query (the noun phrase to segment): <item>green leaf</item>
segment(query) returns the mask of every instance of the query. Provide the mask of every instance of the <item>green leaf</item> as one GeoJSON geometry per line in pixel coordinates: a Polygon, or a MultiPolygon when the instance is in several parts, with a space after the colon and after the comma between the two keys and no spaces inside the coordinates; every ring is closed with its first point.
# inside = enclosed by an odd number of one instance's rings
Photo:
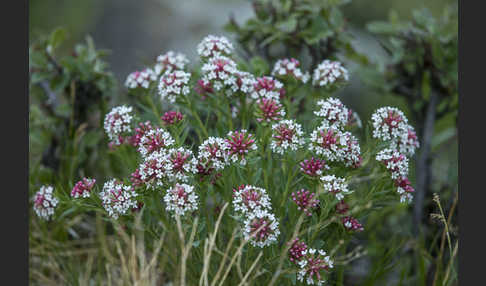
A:
{"type": "Polygon", "coordinates": [[[56,29],[50,34],[49,40],[49,44],[52,48],[53,50],[59,46],[65,39],[67,34],[65,29],[60,27],[56,29]]]}
{"type": "Polygon", "coordinates": [[[295,31],[298,23],[296,18],[294,17],[289,17],[288,19],[282,22],[279,22],[276,26],[278,29],[285,33],[291,33],[295,31]]]}

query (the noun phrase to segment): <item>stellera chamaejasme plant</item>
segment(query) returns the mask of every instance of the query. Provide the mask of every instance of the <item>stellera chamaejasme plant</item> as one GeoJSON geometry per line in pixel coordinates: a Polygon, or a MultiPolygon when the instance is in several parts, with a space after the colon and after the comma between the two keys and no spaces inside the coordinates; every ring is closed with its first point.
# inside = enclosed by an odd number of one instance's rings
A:
{"type": "Polygon", "coordinates": [[[241,270],[249,274],[259,262],[258,280],[265,285],[279,285],[297,282],[320,285],[335,278],[334,268],[345,264],[346,246],[352,236],[366,229],[366,215],[387,203],[405,204],[412,202],[414,190],[408,176],[410,158],[418,147],[418,140],[404,113],[393,107],[383,107],[376,110],[368,121],[362,122],[359,116],[331,94],[347,83],[352,74],[338,61],[325,58],[313,71],[307,71],[295,58],[279,59],[270,74],[255,74],[251,65],[239,58],[232,43],[224,37],[209,35],[196,47],[201,61],[191,66],[185,55],[171,51],[159,56],[153,66],[144,68],[129,75],[125,84],[133,104],[121,103],[105,115],[104,125],[109,151],[120,156],[135,156],[137,162],[126,161],[131,172],[120,178],[106,178],[102,185],[90,178],[82,178],[72,187],[71,196],[59,196],[52,186],[43,186],[34,199],[34,208],[37,215],[45,220],[56,219],[56,207],[76,204],[104,212],[108,218],[128,227],[136,214],[144,215],[146,231],[156,235],[166,228],[179,232],[178,238],[184,240],[186,229],[191,229],[192,252],[199,253],[188,257],[190,249],[182,243],[182,257],[190,260],[181,266],[181,284],[191,275],[201,275],[201,281],[216,279],[221,283],[249,279],[241,270]],[[222,251],[235,240],[241,242],[237,261],[214,255],[212,259],[221,259],[228,267],[226,273],[211,263],[207,255],[215,247],[222,251]],[[293,106],[296,94],[305,94],[305,104],[293,106]],[[188,264],[202,266],[198,273],[186,271],[188,264]],[[202,246],[199,241],[209,242],[202,246]]]}

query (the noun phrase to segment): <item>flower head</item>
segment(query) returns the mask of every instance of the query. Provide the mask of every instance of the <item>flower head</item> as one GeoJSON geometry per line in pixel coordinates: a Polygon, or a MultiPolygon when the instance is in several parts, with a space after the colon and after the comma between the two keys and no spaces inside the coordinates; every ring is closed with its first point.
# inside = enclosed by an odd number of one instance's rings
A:
{"type": "Polygon", "coordinates": [[[298,263],[300,269],[297,273],[297,280],[302,282],[306,281],[307,285],[311,285],[315,284],[321,286],[325,281],[320,271],[327,271],[331,268],[333,268],[333,262],[330,258],[325,251],[310,248],[301,252],[304,256],[298,263]]]}
{"type": "Polygon", "coordinates": [[[391,174],[391,178],[395,180],[401,177],[407,177],[408,173],[408,158],[404,155],[393,149],[388,148],[379,152],[376,156],[376,160],[383,163],[391,174]]]}
{"type": "Polygon", "coordinates": [[[138,147],[140,143],[142,137],[149,131],[153,129],[153,128],[150,121],[145,121],[147,122],[140,122],[136,128],[135,129],[134,135],[132,135],[129,139],[130,142],[133,146],[138,147]]]}
{"type": "Polygon", "coordinates": [[[323,168],[324,169],[329,169],[329,166],[327,166],[324,160],[316,159],[318,158],[311,157],[310,159],[306,159],[302,162],[300,164],[300,170],[307,175],[312,177],[316,177],[322,175],[323,168]]]}
{"type": "Polygon", "coordinates": [[[102,205],[111,217],[118,220],[119,215],[125,215],[130,208],[137,208],[137,203],[135,199],[134,199],[137,195],[133,189],[131,185],[125,185],[121,182],[115,179],[106,182],[105,183],[102,190],[99,194],[102,201],[102,205]]]}
{"type": "Polygon", "coordinates": [[[341,200],[345,197],[343,196],[352,192],[349,190],[344,178],[337,177],[333,175],[325,175],[327,176],[322,176],[320,179],[323,185],[323,187],[324,191],[332,194],[339,200],[341,200]]]}
{"type": "Polygon", "coordinates": [[[164,185],[169,182],[169,178],[173,177],[173,170],[172,172],[173,165],[165,149],[161,149],[161,150],[153,152],[144,158],[144,161],[140,165],[138,169],[138,173],[134,174],[132,182],[136,181],[139,186],[143,182],[147,188],[155,189],[164,185]]]}
{"type": "Polygon", "coordinates": [[[358,222],[355,218],[348,216],[342,218],[342,222],[345,228],[349,230],[356,231],[363,231],[364,229],[363,225],[358,222]]]}
{"type": "Polygon", "coordinates": [[[191,175],[197,173],[197,167],[196,169],[197,161],[192,152],[193,151],[180,147],[176,149],[170,149],[167,151],[167,155],[172,165],[171,167],[172,173],[169,177],[169,181],[174,182],[187,182],[187,181],[191,175]]]}
{"type": "Polygon", "coordinates": [[[256,246],[262,248],[277,242],[277,237],[279,236],[280,232],[278,228],[279,224],[274,215],[268,211],[264,210],[264,211],[254,213],[254,216],[248,216],[244,222],[244,238],[250,240],[250,245],[256,246]]]}
{"type": "Polygon", "coordinates": [[[37,216],[48,221],[54,214],[55,209],[60,201],[54,196],[53,192],[54,190],[52,186],[42,186],[36,194],[34,198],[34,204],[33,208],[37,216]]]}
{"type": "Polygon", "coordinates": [[[105,132],[111,141],[116,145],[122,144],[122,139],[123,141],[122,135],[131,132],[131,124],[133,117],[131,114],[132,110],[132,106],[128,107],[124,105],[122,106],[114,107],[105,117],[104,122],[104,126],[105,132]]]}
{"type": "Polygon", "coordinates": [[[140,139],[138,146],[138,151],[145,157],[154,152],[162,150],[167,148],[173,145],[175,141],[170,134],[170,133],[161,128],[156,129],[152,129],[147,131],[140,139]]]}
{"type": "Polygon", "coordinates": [[[229,147],[229,152],[228,150],[229,157],[232,162],[236,162],[239,160],[241,165],[246,165],[246,155],[250,152],[248,151],[257,150],[257,146],[254,139],[252,134],[248,133],[246,129],[243,129],[239,131],[230,131],[227,136],[226,141],[229,147]]]}
{"type": "Polygon", "coordinates": [[[300,62],[296,59],[292,58],[287,58],[283,59],[279,59],[275,64],[271,74],[276,77],[284,80],[287,79],[292,78],[305,84],[309,80],[310,76],[308,72],[303,73],[299,66],[300,66],[300,62]]]}
{"type": "Polygon", "coordinates": [[[266,122],[268,123],[280,120],[285,115],[285,111],[281,103],[277,99],[271,98],[267,98],[263,97],[257,100],[256,119],[259,122],[266,122]]]}
{"type": "Polygon", "coordinates": [[[283,120],[279,122],[272,125],[272,140],[270,146],[273,152],[280,154],[284,154],[288,149],[295,151],[300,148],[304,145],[305,141],[303,137],[303,132],[300,124],[297,123],[293,120],[283,120]]]}
{"type": "Polygon", "coordinates": [[[281,82],[271,77],[265,76],[256,78],[256,82],[254,85],[253,91],[250,96],[254,99],[265,98],[271,98],[277,100],[279,100],[281,96],[285,91],[281,82]]]}
{"type": "Polygon", "coordinates": [[[299,210],[303,211],[307,216],[311,216],[312,215],[312,211],[318,207],[319,201],[316,197],[316,194],[304,189],[302,189],[296,192],[292,192],[291,197],[292,195],[292,199],[296,204],[299,210]]]}
{"type": "Polygon", "coordinates": [[[206,97],[206,94],[208,93],[212,93],[214,92],[214,88],[213,90],[212,85],[210,81],[206,82],[202,79],[199,79],[197,82],[197,87],[196,85],[195,90],[200,96],[201,94],[203,101],[206,97]]]}
{"type": "Polygon", "coordinates": [[[229,163],[229,146],[225,139],[216,137],[208,137],[199,147],[198,157],[198,161],[202,168],[205,169],[211,168],[219,171],[224,169],[229,163]]]}
{"type": "Polygon", "coordinates": [[[191,74],[180,70],[175,71],[167,72],[162,75],[160,79],[158,90],[162,100],[167,99],[170,103],[174,103],[178,97],[188,95],[190,91],[189,84],[191,74]]]}
{"type": "Polygon", "coordinates": [[[170,51],[165,54],[159,55],[156,60],[156,63],[154,68],[156,75],[160,75],[166,72],[171,72],[177,70],[184,70],[185,66],[190,62],[184,54],[172,51],[170,51]]]}
{"type": "Polygon", "coordinates": [[[125,82],[125,86],[130,89],[138,88],[142,88],[146,89],[149,88],[150,83],[156,81],[157,79],[157,75],[153,70],[149,68],[146,68],[141,71],[136,71],[129,74],[125,82]]]}
{"type": "Polygon", "coordinates": [[[161,119],[163,120],[166,125],[172,125],[177,124],[183,120],[183,116],[181,112],[175,111],[169,111],[165,113],[164,114],[161,119]]]}
{"type": "Polygon", "coordinates": [[[400,196],[400,202],[406,202],[410,203],[413,199],[413,195],[414,189],[411,185],[411,183],[407,177],[399,177],[399,178],[395,180],[395,184],[397,187],[397,192],[400,196]]]}
{"type": "Polygon", "coordinates": [[[233,52],[233,46],[231,42],[227,38],[223,36],[218,37],[213,35],[208,35],[198,44],[197,48],[197,52],[201,59],[206,60],[218,56],[230,56],[233,52]]]}
{"type": "Polygon", "coordinates": [[[220,91],[223,90],[227,96],[231,96],[241,88],[238,84],[239,75],[242,75],[237,69],[237,65],[232,59],[222,56],[216,56],[211,58],[202,66],[201,70],[203,75],[202,77],[203,85],[205,86],[209,86],[216,91],[220,91]]]}
{"type": "Polygon", "coordinates": [[[410,125],[408,125],[408,131],[403,133],[397,140],[393,140],[390,145],[390,148],[394,149],[403,154],[405,154],[409,156],[413,156],[415,152],[415,149],[419,147],[420,146],[417,135],[416,134],[413,127],[410,125]]]}
{"type": "Polygon", "coordinates": [[[311,142],[309,149],[318,155],[322,156],[331,162],[342,162],[349,167],[357,167],[361,164],[360,148],[358,141],[350,132],[344,132],[334,126],[328,126],[323,124],[312,132],[310,140],[311,142]]]}
{"type": "Polygon", "coordinates": [[[321,107],[318,111],[314,111],[314,114],[318,116],[323,118],[323,122],[327,125],[332,126],[342,127],[346,126],[349,120],[349,110],[339,99],[331,97],[325,100],[318,100],[317,105],[321,107]]]}
{"type": "Polygon", "coordinates": [[[304,257],[304,253],[307,249],[307,245],[302,240],[301,242],[299,238],[295,238],[290,244],[291,244],[291,246],[288,251],[289,260],[293,263],[298,264],[299,261],[304,257]]]}
{"type": "Polygon", "coordinates": [[[408,135],[409,128],[408,121],[403,112],[396,108],[390,107],[383,107],[376,110],[372,115],[373,133],[373,137],[380,139],[384,141],[396,140],[408,135]]]}
{"type": "Polygon", "coordinates": [[[238,91],[245,95],[250,94],[253,92],[254,86],[256,84],[256,80],[254,76],[251,73],[243,71],[237,71],[236,74],[236,84],[238,87],[238,91]]]}
{"type": "Polygon", "coordinates": [[[252,216],[256,216],[255,212],[270,211],[272,207],[271,206],[270,199],[265,189],[249,185],[242,185],[236,189],[233,189],[233,198],[232,202],[235,211],[240,213],[243,215],[247,215],[252,214],[252,216]]]}
{"type": "Polygon", "coordinates": [[[336,82],[341,82],[348,81],[349,79],[348,71],[342,66],[340,62],[327,60],[325,60],[321,63],[320,63],[313,73],[313,77],[312,82],[314,86],[328,86],[336,82]]]}
{"type": "Polygon", "coordinates": [[[79,197],[85,198],[89,197],[96,181],[95,179],[87,178],[83,178],[83,179],[77,182],[73,188],[71,192],[71,196],[74,198],[81,198],[79,197]]]}
{"type": "Polygon", "coordinates": [[[194,187],[186,184],[175,184],[174,187],[168,189],[164,197],[164,201],[166,204],[166,210],[173,213],[175,215],[184,216],[186,213],[194,211],[198,209],[198,195],[194,191],[194,187]]]}

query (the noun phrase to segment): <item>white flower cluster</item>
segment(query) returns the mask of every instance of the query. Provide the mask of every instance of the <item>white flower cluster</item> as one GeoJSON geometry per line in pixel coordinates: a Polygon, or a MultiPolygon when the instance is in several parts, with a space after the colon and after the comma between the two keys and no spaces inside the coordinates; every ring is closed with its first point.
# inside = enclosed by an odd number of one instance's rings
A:
{"type": "Polygon", "coordinates": [[[408,130],[409,128],[408,121],[403,112],[396,108],[392,107],[381,107],[374,112],[371,117],[373,126],[373,137],[380,139],[384,141],[392,141],[397,140],[405,135],[408,135],[408,130]]]}
{"type": "Polygon", "coordinates": [[[140,139],[138,147],[138,151],[141,153],[142,157],[147,157],[151,153],[155,152],[173,145],[175,141],[172,137],[169,132],[161,128],[156,129],[151,129],[144,134],[140,139]]]}
{"type": "Polygon", "coordinates": [[[119,215],[124,215],[131,208],[136,208],[138,203],[134,199],[137,195],[131,186],[125,185],[121,182],[120,182],[115,179],[111,180],[106,182],[105,183],[102,190],[99,194],[102,201],[103,206],[110,216],[115,219],[118,219],[119,215]]]}
{"type": "Polygon", "coordinates": [[[166,72],[170,72],[178,70],[184,70],[185,66],[190,62],[184,54],[172,51],[170,51],[165,54],[159,55],[156,60],[156,63],[154,69],[156,75],[160,75],[166,72]]]}
{"type": "Polygon", "coordinates": [[[271,74],[273,76],[280,78],[292,77],[300,81],[305,84],[309,80],[310,76],[308,72],[303,73],[299,66],[300,66],[300,62],[294,58],[286,59],[279,59],[275,64],[271,74]]]}
{"type": "Polygon", "coordinates": [[[278,228],[279,224],[277,220],[272,212],[271,201],[265,189],[249,185],[243,185],[233,191],[233,206],[236,212],[243,216],[244,220],[243,225],[244,225],[243,234],[245,239],[249,240],[251,245],[260,247],[262,248],[276,242],[280,232],[278,228]]]}
{"type": "Polygon", "coordinates": [[[198,197],[194,190],[194,186],[189,185],[185,184],[175,184],[175,186],[167,190],[163,200],[166,204],[166,210],[174,213],[173,215],[185,216],[185,213],[194,211],[198,209],[198,197]]]}
{"type": "Polygon", "coordinates": [[[391,172],[391,178],[395,180],[404,177],[408,177],[408,159],[405,155],[401,154],[397,151],[389,148],[387,148],[377,153],[376,160],[385,164],[386,168],[391,172]]]}
{"type": "Polygon", "coordinates": [[[227,57],[223,56],[216,56],[211,58],[202,66],[201,70],[203,75],[202,78],[204,84],[207,85],[209,84],[214,90],[219,91],[225,89],[226,96],[230,96],[239,90],[238,81],[238,73],[237,66],[235,62],[231,59],[227,57]]]}
{"type": "Polygon", "coordinates": [[[238,91],[239,91],[244,94],[250,94],[252,93],[254,89],[254,85],[256,84],[256,80],[254,76],[251,73],[243,71],[238,71],[236,72],[236,76],[237,78],[236,83],[238,87],[238,91]]]}
{"type": "Polygon", "coordinates": [[[121,144],[120,137],[123,133],[132,132],[131,123],[133,116],[131,115],[132,109],[131,105],[130,107],[123,105],[121,106],[115,107],[105,116],[104,123],[104,129],[106,133],[110,140],[117,144],[121,144]]]}
{"type": "Polygon", "coordinates": [[[264,98],[277,100],[278,102],[280,99],[280,93],[283,88],[283,83],[273,78],[268,76],[267,76],[257,78],[253,90],[251,94],[251,98],[255,99],[255,100],[264,98]]]}
{"type": "Polygon", "coordinates": [[[193,154],[191,150],[186,149],[182,147],[175,149],[170,149],[167,151],[167,155],[172,165],[171,169],[172,171],[172,175],[168,177],[170,182],[186,182],[193,174],[197,173],[197,161],[193,154]]]}
{"type": "Polygon", "coordinates": [[[300,269],[297,273],[297,280],[301,282],[305,282],[309,285],[315,285],[321,286],[325,281],[320,273],[321,270],[328,270],[333,267],[334,262],[330,258],[324,250],[318,250],[311,248],[302,251],[302,255],[304,255],[304,259],[301,259],[298,263],[300,269]],[[314,276],[318,280],[316,281],[314,280],[314,276]]]}
{"type": "Polygon", "coordinates": [[[348,71],[340,64],[342,63],[335,61],[325,60],[321,63],[320,63],[313,73],[313,78],[312,83],[316,86],[325,86],[330,85],[338,81],[348,81],[349,79],[348,71]]]}
{"type": "Polygon", "coordinates": [[[420,145],[417,137],[413,127],[410,125],[408,125],[408,131],[401,134],[401,136],[396,140],[392,140],[390,143],[390,148],[397,150],[401,153],[409,156],[413,156],[415,152],[415,151],[420,145]]]}
{"type": "Polygon", "coordinates": [[[339,99],[331,97],[325,100],[318,100],[317,105],[321,108],[317,111],[314,111],[314,114],[318,116],[323,118],[323,123],[329,125],[329,126],[334,125],[338,127],[343,127],[347,125],[349,120],[349,110],[339,99]]]}
{"type": "Polygon", "coordinates": [[[127,77],[125,82],[125,86],[130,89],[133,89],[138,87],[145,88],[145,89],[149,88],[150,83],[157,80],[157,75],[153,70],[149,68],[146,68],[141,71],[137,71],[130,73],[127,77]]]}
{"type": "Polygon", "coordinates": [[[223,170],[229,163],[229,156],[228,154],[229,146],[226,141],[222,138],[216,137],[208,137],[199,147],[198,157],[198,161],[205,169],[209,169],[213,168],[218,171],[223,170]]]}
{"type": "Polygon", "coordinates": [[[320,181],[322,182],[324,191],[333,194],[339,201],[343,199],[345,195],[350,194],[352,191],[349,190],[344,178],[337,177],[333,175],[331,175],[321,176],[320,181]]]}
{"type": "Polygon", "coordinates": [[[41,186],[41,187],[34,197],[34,210],[37,216],[48,221],[54,214],[55,209],[60,201],[52,194],[54,190],[52,186],[41,186]]]}
{"type": "Polygon", "coordinates": [[[233,52],[233,46],[231,42],[227,38],[223,36],[218,37],[213,35],[208,35],[198,44],[197,48],[197,52],[199,56],[203,59],[207,59],[218,56],[230,56],[233,52]]]}
{"type": "Polygon", "coordinates": [[[162,100],[167,100],[171,103],[174,103],[179,96],[188,95],[190,91],[189,82],[191,74],[180,70],[175,71],[167,72],[162,75],[160,79],[159,84],[158,90],[162,100]]]}
{"type": "Polygon", "coordinates": [[[334,126],[329,126],[323,123],[321,126],[314,130],[311,134],[309,150],[313,151],[318,155],[325,157],[328,161],[335,162],[343,162],[347,167],[351,166],[358,167],[361,161],[360,152],[360,147],[356,138],[349,132],[345,132],[334,126]]]}
{"type": "Polygon", "coordinates": [[[303,146],[305,142],[301,125],[293,120],[283,120],[279,122],[272,125],[272,140],[270,146],[273,152],[280,154],[284,154],[288,149],[295,151],[303,146]]]}
{"type": "Polygon", "coordinates": [[[146,187],[154,190],[158,187],[164,186],[165,183],[169,181],[169,178],[173,176],[172,167],[174,166],[170,160],[166,150],[162,149],[163,150],[156,151],[147,156],[138,168],[139,170],[140,179],[145,183],[146,187]]]}
{"type": "Polygon", "coordinates": [[[271,211],[272,207],[271,208],[270,198],[267,193],[265,189],[249,185],[245,185],[233,190],[233,198],[232,203],[235,211],[242,215],[246,216],[255,217],[256,213],[260,213],[266,211],[271,211]]]}

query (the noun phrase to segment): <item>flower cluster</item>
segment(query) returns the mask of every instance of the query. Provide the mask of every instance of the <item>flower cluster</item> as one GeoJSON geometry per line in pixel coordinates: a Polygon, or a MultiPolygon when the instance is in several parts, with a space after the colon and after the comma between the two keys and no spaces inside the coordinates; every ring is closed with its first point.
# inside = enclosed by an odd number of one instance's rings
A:
{"type": "Polygon", "coordinates": [[[182,147],[175,149],[169,149],[167,153],[168,158],[171,163],[171,175],[168,179],[172,182],[187,182],[187,181],[191,175],[197,173],[197,161],[193,154],[191,150],[188,150],[182,147]]]}
{"type": "Polygon", "coordinates": [[[153,128],[150,121],[145,121],[147,122],[140,122],[138,123],[138,127],[136,127],[134,131],[134,135],[131,136],[129,141],[134,147],[138,147],[141,141],[142,137],[144,137],[147,132],[151,130],[153,130],[153,128]]]}
{"type": "Polygon", "coordinates": [[[318,100],[317,105],[321,107],[318,111],[314,111],[315,115],[323,118],[323,124],[330,126],[344,127],[348,124],[349,120],[349,110],[339,99],[331,97],[325,100],[318,100]]]}
{"type": "Polygon", "coordinates": [[[236,163],[239,159],[240,165],[246,165],[246,160],[245,156],[252,150],[257,150],[257,146],[254,139],[252,134],[248,133],[246,129],[243,129],[239,131],[230,131],[227,136],[226,141],[228,145],[229,149],[228,154],[231,161],[236,163]]]}
{"type": "Polygon", "coordinates": [[[304,145],[305,141],[303,137],[303,132],[300,124],[297,123],[293,120],[283,120],[278,123],[272,124],[272,140],[270,146],[273,152],[280,154],[284,154],[288,149],[295,151],[300,148],[304,145]]]}
{"type": "Polygon", "coordinates": [[[291,58],[284,58],[286,59],[281,59],[276,62],[273,69],[271,75],[281,79],[292,78],[296,80],[300,81],[305,84],[309,80],[310,76],[308,72],[303,73],[299,67],[301,63],[297,59],[291,58]]]}
{"type": "Polygon", "coordinates": [[[85,198],[89,197],[96,181],[95,179],[87,178],[83,178],[83,179],[77,182],[73,188],[71,192],[71,197],[76,198],[85,198]]]}
{"type": "Polygon", "coordinates": [[[198,196],[194,191],[194,187],[186,184],[180,184],[176,183],[172,188],[167,189],[166,194],[164,197],[164,201],[166,204],[166,210],[174,213],[174,215],[184,216],[185,213],[194,211],[198,209],[198,196]]]}
{"type": "Polygon", "coordinates": [[[251,94],[253,91],[255,83],[256,85],[256,80],[254,76],[250,73],[243,71],[237,71],[236,74],[236,84],[238,87],[238,91],[245,95],[247,94],[251,94]]]}
{"type": "Polygon", "coordinates": [[[312,215],[312,211],[318,207],[319,201],[316,197],[316,194],[304,189],[303,189],[296,192],[292,192],[291,197],[292,195],[292,200],[297,204],[298,210],[302,210],[307,216],[311,216],[312,215]]]}
{"type": "Polygon", "coordinates": [[[350,132],[345,132],[335,126],[330,126],[323,124],[312,132],[310,140],[311,142],[309,149],[319,155],[324,157],[331,162],[342,162],[349,167],[359,167],[361,162],[360,148],[358,141],[350,132]]]}
{"type": "Polygon", "coordinates": [[[122,144],[123,140],[122,136],[123,134],[131,132],[131,124],[133,117],[131,114],[132,110],[131,105],[130,107],[123,105],[121,106],[115,107],[105,116],[104,123],[104,129],[107,135],[112,142],[117,145],[122,144]]]}
{"type": "MultiPolygon", "coordinates": [[[[208,170],[206,171],[214,170],[219,171],[224,169],[229,163],[229,146],[225,139],[217,137],[208,137],[199,147],[198,158],[198,164],[200,170],[208,170]]],[[[202,171],[199,172],[202,173],[202,171]]]]}
{"type": "Polygon", "coordinates": [[[175,70],[177,71],[167,72],[161,76],[158,89],[162,100],[167,100],[171,103],[174,103],[178,97],[188,95],[190,91],[189,84],[190,77],[190,73],[185,72],[181,70],[175,70]]]}
{"type": "Polygon", "coordinates": [[[380,139],[384,141],[393,141],[397,140],[405,134],[409,135],[408,134],[409,127],[407,118],[405,116],[402,111],[392,107],[383,107],[378,109],[373,113],[371,118],[373,126],[373,137],[380,139]]]}
{"type": "Polygon", "coordinates": [[[342,222],[345,228],[352,231],[363,231],[364,229],[363,225],[360,223],[354,218],[349,216],[346,216],[342,218],[342,222]]]}
{"type": "Polygon", "coordinates": [[[302,257],[299,259],[298,265],[300,269],[297,273],[297,280],[302,282],[306,281],[307,285],[322,285],[325,281],[323,276],[321,273],[322,270],[327,271],[333,267],[333,262],[324,250],[317,250],[313,248],[309,248],[302,251],[301,252],[302,257]]]}
{"type": "Polygon", "coordinates": [[[413,127],[409,125],[408,127],[408,131],[403,133],[397,140],[394,140],[390,142],[390,148],[397,150],[401,153],[409,156],[413,156],[415,152],[415,149],[419,147],[419,143],[418,138],[415,132],[413,127]]]}
{"type": "Polygon", "coordinates": [[[170,133],[161,128],[156,129],[152,129],[147,131],[140,139],[138,146],[138,150],[144,158],[145,157],[154,152],[159,151],[168,147],[172,146],[175,142],[170,133]]]}
{"type": "Polygon", "coordinates": [[[195,87],[195,91],[201,96],[203,100],[206,98],[206,94],[209,93],[213,93],[214,91],[214,89],[212,87],[211,82],[206,82],[202,79],[199,79],[197,82],[197,86],[195,87]]]}
{"type": "Polygon", "coordinates": [[[142,182],[147,186],[145,187],[155,189],[158,187],[164,186],[165,183],[169,181],[169,178],[173,176],[172,167],[174,166],[170,160],[166,150],[163,149],[149,154],[139,166],[138,171],[132,174],[132,182],[136,182],[138,187],[142,182]]]}
{"type": "Polygon", "coordinates": [[[280,232],[278,226],[279,224],[272,212],[271,201],[265,189],[249,185],[242,185],[233,190],[233,199],[232,203],[235,211],[244,217],[244,229],[243,234],[246,240],[247,238],[253,246],[263,247],[275,243],[280,232]]]}
{"type": "Polygon", "coordinates": [[[270,98],[278,100],[286,93],[281,82],[271,77],[265,76],[256,78],[256,82],[254,85],[253,91],[250,96],[255,100],[261,98],[270,98]]]}
{"type": "Polygon", "coordinates": [[[224,89],[227,96],[231,96],[231,95],[239,90],[238,81],[238,72],[236,64],[232,59],[222,56],[218,56],[211,58],[202,66],[201,71],[203,75],[202,79],[204,85],[210,85],[214,90],[219,91],[224,89]]]}
{"type": "Polygon", "coordinates": [[[184,70],[185,66],[190,62],[184,54],[172,51],[170,51],[165,54],[159,55],[156,60],[156,63],[154,69],[156,75],[160,75],[166,72],[170,72],[178,70],[184,70]]]}
{"type": "Polygon", "coordinates": [[[332,84],[336,82],[348,81],[349,79],[348,71],[342,66],[340,62],[327,60],[325,60],[317,66],[313,73],[312,84],[316,86],[327,86],[332,84]]]}
{"type": "Polygon", "coordinates": [[[413,198],[412,192],[413,194],[414,190],[414,189],[411,185],[411,183],[407,177],[399,177],[399,178],[395,180],[395,184],[397,187],[397,192],[400,196],[400,202],[411,202],[413,198]]]}
{"type": "Polygon", "coordinates": [[[137,71],[130,73],[126,79],[125,84],[126,87],[130,89],[139,88],[145,88],[145,89],[149,88],[151,82],[156,81],[157,79],[157,75],[153,70],[149,68],[146,68],[141,71],[137,71]]]}
{"type": "Polygon", "coordinates": [[[329,169],[329,166],[327,166],[324,160],[321,160],[317,158],[311,157],[310,159],[306,159],[302,162],[300,164],[300,170],[307,175],[312,177],[316,177],[322,175],[323,168],[324,169],[329,169]]]}
{"type": "Polygon", "coordinates": [[[55,209],[60,201],[52,194],[54,190],[52,186],[42,186],[36,194],[34,198],[34,210],[37,216],[48,221],[54,214],[55,209]]]}
{"type": "Polygon", "coordinates": [[[230,56],[233,52],[233,46],[231,42],[227,38],[223,36],[219,37],[212,35],[208,35],[198,44],[197,48],[197,52],[199,56],[203,59],[207,59],[219,56],[230,56]]]}
{"type": "Polygon", "coordinates": [[[289,260],[293,263],[297,264],[304,256],[303,252],[307,250],[307,245],[302,240],[301,242],[299,238],[295,238],[290,244],[291,245],[288,251],[289,260]]]}
{"type": "Polygon", "coordinates": [[[406,177],[408,174],[408,159],[405,155],[401,154],[397,151],[389,148],[387,148],[377,153],[376,160],[383,163],[390,172],[392,179],[397,179],[402,177],[406,177]]]}
{"type": "Polygon", "coordinates": [[[337,177],[334,175],[327,175],[321,177],[320,180],[322,182],[324,191],[333,194],[339,200],[341,200],[345,197],[343,196],[352,192],[349,190],[344,178],[337,177]]]}
{"type": "Polygon", "coordinates": [[[181,112],[175,111],[168,111],[161,117],[162,121],[167,125],[172,125],[177,124],[183,120],[183,116],[181,112]]]}
{"type": "Polygon", "coordinates": [[[112,218],[117,219],[121,215],[126,214],[129,209],[137,207],[137,203],[134,199],[137,195],[133,189],[131,185],[125,185],[121,182],[114,179],[111,180],[106,182],[105,183],[102,190],[99,194],[102,201],[102,204],[105,209],[112,218]]]}
{"type": "Polygon", "coordinates": [[[267,98],[263,97],[257,100],[257,108],[255,114],[256,120],[259,122],[264,122],[268,123],[280,120],[285,115],[285,111],[281,103],[277,99],[273,98],[267,98]]]}

